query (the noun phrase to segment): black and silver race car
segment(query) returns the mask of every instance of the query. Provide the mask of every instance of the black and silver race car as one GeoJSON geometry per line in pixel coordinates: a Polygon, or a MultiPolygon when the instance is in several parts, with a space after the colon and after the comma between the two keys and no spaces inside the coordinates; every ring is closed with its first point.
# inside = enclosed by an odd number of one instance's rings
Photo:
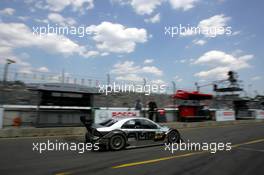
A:
{"type": "Polygon", "coordinates": [[[164,143],[173,143],[181,141],[180,133],[176,129],[165,127],[167,126],[161,126],[153,121],[146,118],[138,117],[129,117],[131,118],[110,119],[103,122],[99,124],[93,124],[89,121],[85,120],[85,118],[81,118],[81,120],[87,129],[87,134],[86,132],[85,138],[87,143],[97,143],[101,146],[103,146],[107,149],[116,150],[120,150],[124,148],[147,146],[156,145],[164,143]]]}

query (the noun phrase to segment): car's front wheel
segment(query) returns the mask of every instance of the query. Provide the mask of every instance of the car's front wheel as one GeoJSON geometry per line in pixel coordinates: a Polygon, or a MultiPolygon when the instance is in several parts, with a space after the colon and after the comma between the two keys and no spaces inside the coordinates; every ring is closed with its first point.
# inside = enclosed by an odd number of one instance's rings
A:
{"type": "Polygon", "coordinates": [[[115,135],[110,138],[110,143],[109,141],[110,148],[111,150],[115,150],[115,151],[123,149],[125,145],[126,144],[125,139],[122,135],[115,135]]]}
{"type": "Polygon", "coordinates": [[[179,132],[175,130],[173,130],[169,132],[167,138],[168,138],[168,142],[171,143],[178,143],[180,140],[181,139],[180,136],[179,132]]]}

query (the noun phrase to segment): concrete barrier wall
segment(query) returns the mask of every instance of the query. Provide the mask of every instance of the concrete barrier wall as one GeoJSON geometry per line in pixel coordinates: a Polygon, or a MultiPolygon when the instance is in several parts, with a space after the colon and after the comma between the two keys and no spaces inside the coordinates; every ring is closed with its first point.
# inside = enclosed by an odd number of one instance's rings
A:
{"type": "Polygon", "coordinates": [[[37,115],[35,111],[29,110],[23,110],[16,109],[12,110],[6,110],[4,111],[4,115],[3,122],[4,126],[12,126],[15,118],[17,118],[17,117],[21,119],[23,127],[24,126],[34,126],[34,125],[36,122],[37,115]]]}
{"type": "MultiPolygon", "coordinates": [[[[70,107],[58,107],[50,106],[52,107],[42,106],[37,113],[37,106],[30,106],[22,105],[18,106],[14,105],[9,105],[5,107],[3,121],[3,127],[13,126],[15,118],[20,118],[21,122],[21,126],[57,126],[71,126],[69,125],[75,126],[82,125],[80,121],[80,116],[85,116],[88,118],[93,119],[91,108],[87,107],[87,108],[70,107]]],[[[166,117],[165,121],[170,122],[177,121],[176,110],[172,108],[165,108],[166,112],[166,117]]],[[[103,107],[99,109],[120,110],[128,110],[126,111],[135,110],[132,108],[125,108],[127,107],[119,108],[114,108],[116,107],[108,108],[103,107]]],[[[148,117],[147,108],[144,113],[142,110],[140,116],[144,116],[148,117]]]]}
{"type": "MultiPolygon", "coordinates": [[[[11,107],[9,106],[4,110],[3,125],[5,127],[12,126],[15,118],[18,117],[21,119],[21,126],[39,126],[43,127],[48,126],[80,126],[82,125],[80,121],[80,116],[87,116],[87,118],[93,119],[92,109],[89,107],[85,107],[81,108],[77,107],[69,107],[70,109],[66,107],[58,107],[52,106],[50,107],[46,106],[42,106],[38,113],[36,107],[37,106],[20,106],[16,108],[15,106],[11,107]]],[[[178,121],[177,109],[171,108],[164,108],[166,112],[165,117],[161,116],[157,121],[172,122],[178,121]]],[[[114,108],[116,107],[108,108],[103,107],[99,109],[121,110],[119,109],[126,110],[135,110],[132,108],[114,108]]],[[[147,109],[145,109],[145,112],[141,111],[141,116],[143,116],[148,117],[147,109]]],[[[216,109],[212,109],[212,114],[213,114],[216,109]]],[[[214,116],[212,120],[217,120],[214,116]]]]}
{"type": "MultiPolygon", "coordinates": [[[[84,127],[68,127],[46,128],[40,128],[26,127],[24,128],[8,128],[0,129],[0,138],[4,138],[25,137],[35,137],[54,136],[61,137],[74,136],[78,135],[83,137],[86,132],[86,128],[84,127]]],[[[238,121],[224,121],[220,122],[212,121],[201,122],[185,123],[176,122],[166,123],[161,124],[161,125],[165,125],[169,127],[179,129],[179,130],[191,128],[208,127],[212,127],[233,125],[237,125],[258,124],[264,124],[264,120],[242,120],[238,121]]]]}
{"type": "Polygon", "coordinates": [[[4,111],[3,124],[4,127],[9,126],[13,126],[15,118],[19,118],[21,121],[21,126],[38,126],[42,125],[43,126],[48,125],[52,126],[59,125],[63,126],[64,125],[81,125],[80,118],[80,116],[86,116],[91,118],[91,112],[87,111],[73,110],[41,110],[38,112],[34,109],[7,109],[4,111]]]}
{"type": "Polygon", "coordinates": [[[258,119],[264,119],[264,110],[255,110],[255,118],[258,119]]]}

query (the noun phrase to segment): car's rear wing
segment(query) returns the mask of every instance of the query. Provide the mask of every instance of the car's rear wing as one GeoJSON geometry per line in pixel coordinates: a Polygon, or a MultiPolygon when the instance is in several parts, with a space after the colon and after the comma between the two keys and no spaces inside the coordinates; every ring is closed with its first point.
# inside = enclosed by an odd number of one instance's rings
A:
{"type": "Polygon", "coordinates": [[[91,120],[87,119],[86,118],[85,116],[81,116],[80,119],[80,120],[84,125],[88,131],[90,130],[93,123],[94,122],[90,119],[91,120]]]}

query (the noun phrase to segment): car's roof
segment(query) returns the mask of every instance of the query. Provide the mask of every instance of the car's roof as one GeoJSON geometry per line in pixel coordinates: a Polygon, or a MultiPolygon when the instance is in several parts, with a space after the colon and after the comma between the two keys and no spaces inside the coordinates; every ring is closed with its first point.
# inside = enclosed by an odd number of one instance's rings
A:
{"type": "Polygon", "coordinates": [[[118,129],[126,122],[130,120],[137,119],[141,120],[145,120],[150,121],[159,126],[160,125],[155,122],[147,118],[143,117],[123,117],[121,118],[111,118],[111,120],[115,120],[116,121],[113,125],[109,126],[105,126],[104,128],[118,129]]]}
{"type": "Polygon", "coordinates": [[[121,118],[114,118],[114,120],[120,121],[124,120],[137,119],[143,119],[150,120],[144,117],[123,117],[121,118]]]}
{"type": "Polygon", "coordinates": [[[112,120],[116,120],[118,124],[119,123],[125,123],[126,121],[135,119],[146,120],[150,121],[156,124],[157,124],[157,123],[147,118],[143,117],[124,117],[120,118],[115,118],[112,120]]]}

